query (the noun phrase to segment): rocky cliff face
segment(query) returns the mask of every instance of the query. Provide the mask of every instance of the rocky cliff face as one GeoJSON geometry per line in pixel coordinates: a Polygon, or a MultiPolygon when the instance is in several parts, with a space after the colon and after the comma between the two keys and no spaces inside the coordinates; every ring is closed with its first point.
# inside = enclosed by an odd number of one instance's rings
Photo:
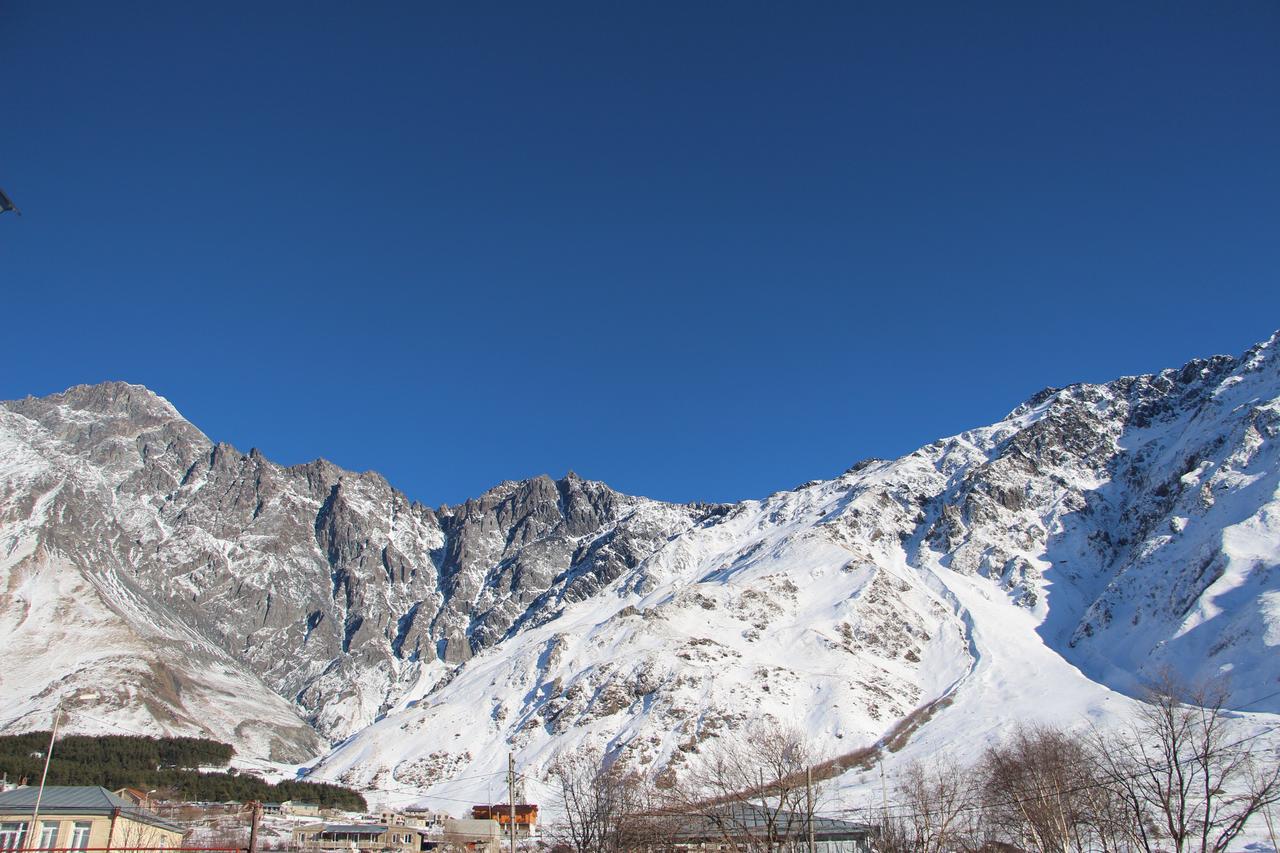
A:
{"type": "Polygon", "coordinates": [[[506,483],[458,507],[432,509],[410,501],[375,473],[353,474],[323,461],[288,468],[210,441],[162,399],[139,387],[114,382],[0,405],[0,624],[15,640],[48,650],[0,676],[0,725],[13,730],[41,725],[56,699],[118,726],[213,734],[278,757],[298,758],[358,732],[318,772],[353,781],[446,786],[508,747],[533,760],[584,739],[596,740],[648,767],[694,761],[702,744],[761,714],[803,721],[823,750],[835,754],[874,742],[906,716],[994,700],[978,686],[1000,684],[1012,715],[1026,691],[1007,686],[1058,666],[1065,681],[1131,692],[1164,667],[1193,679],[1232,674],[1239,706],[1275,712],[1279,675],[1280,563],[1280,360],[1275,337],[1238,358],[1216,357],[1155,375],[1043,391],[996,424],[936,442],[898,460],[863,462],[836,479],[732,506],[677,506],[625,495],[572,475],[506,483]]]}
{"type": "MultiPolygon", "coordinates": [[[[340,739],[370,722],[432,665],[442,672],[525,625],[552,617],[561,603],[586,597],[642,558],[670,532],[695,523],[708,509],[661,507],[662,527],[634,521],[637,507],[655,505],[574,476],[506,483],[457,508],[432,509],[410,501],[375,473],[353,474],[323,461],[290,468],[209,440],[160,398],[141,387],[109,383],[78,387],[51,397],[6,403],[0,411],[0,435],[6,459],[0,510],[10,554],[4,565],[12,580],[54,559],[100,586],[128,591],[146,612],[145,621],[176,622],[218,653],[242,676],[262,683],[327,738],[340,739]]],[[[101,605],[116,618],[137,621],[110,595],[101,605]]],[[[3,610],[9,615],[23,612],[22,591],[14,589],[3,610]]],[[[309,751],[318,743],[308,732],[298,743],[309,751]]]]}

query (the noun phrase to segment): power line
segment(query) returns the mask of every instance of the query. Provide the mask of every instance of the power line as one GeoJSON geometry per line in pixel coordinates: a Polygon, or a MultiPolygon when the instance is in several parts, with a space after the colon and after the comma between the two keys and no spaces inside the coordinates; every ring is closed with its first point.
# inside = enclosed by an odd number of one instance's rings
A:
{"type": "MultiPolygon", "coordinates": [[[[371,790],[402,797],[421,800],[437,800],[475,805],[474,798],[466,799],[425,792],[421,790],[412,791],[365,783],[361,786],[361,790],[371,790]]],[[[882,808],[869,807],[863,808],[838,809],[832,814],[814,816],[832,816],[840,814],[853,814],[882,812],[915,813],[915,807],[907,803],[895,802],[886,802],[882,808]]],[[[156,737],[157,735],[140,731],[117,722],[105,720],[77,709],[75,713],[84,718],[118,730],[145,737],[156,737]]],[[[505,776],[507,771],[492,771],[484,773],[452,778],[435,784],[447,785],[455,783],[505,776]]],[[[1245,737],[1220,747],[1211,754],[1215,755],[1251,740],[1271,734],[1280,728],[1279,724],[1263,732],[1245,737]]],[[[1073,788],[1053,792],[1056,797],[1106,786],[1112,782],[1098,781],[1080,785],[1073,788]]],[[[1153,770],[1167,770],[1173,766],[1173,761],[1123,777],[1123,781],[1131,781],[1153,770]]],[[[1007,804],[1020,805],[1041,801],[1048,795],[1043,793],[1036,796],[1007,800],[1007,804]]],[[[1239,704],[1244,705],[1254,704],[1280,695],[1280,689],[1239,704]]],[[[546,785],[540,778],[524,773],[520,773],[515,776],[522,781],[546,785]]],[[[969,811],[981,808],[981,804],[965,804],[956,811],[969,811]]]]}
{"type": "Polygon", "coordinates": [[[1240,703],[1240,705],[1249,705],[1261,702],[1273,697],[1280,696],[1280,689],[1279,689],[1270,693],[1260,697],[1240,703]]]}
{"type": "MultiPolygon", "coordinates": [[[[1122,777],[1118,780],[1101,780],[1080,785],[1073,788],[1054,791],[1053,795],[1060,796],[1108,786],[1115,781],[1132,781],[1153,771],[1170,770],[1175,762],[1171,761],[1166,763],[1147,768],[1122,777]]],[[[873,807],[837,810],[837,813],[848,814],[898,811],[917,815],[916,807],[906,803],[890,802],[880,809],[873,807]]],[[[1248,736],[1224,745],[1209,753],[1205,757],[1215,756],[1255,738],[1270,734],[1280,729],[1280,723],[1277,726],[1258,734],[1248,736]]],[[[1038,796],[1005,800],[1002,804],[1022,805],[1045,800],[1046,794],[1038,796]]],[[[969,811],[983,808],[982,804],[963,804],[954,811],[969,811]]],[[[1084,758],[1078,763],[1082,765],[1091,760],[1084,758]]]]}
{"type": "Polygon", "coordinates": [[[69,717],[73,715],[97,722],[103,725],[110,727],[136,735],[150,738],[170,736],[168,735],[142,732],[123,725],[117,722],[101,719],[77,709],[73,712],[69,711],[66,712],[69,717]]]}
{"type": "MultiPolygon", "coordinates": [[[[463,799],[430,793],[425,793],[420,789],[416,791],[410,791],[365,783],[360,790],[370,790],[384,792],[417,799],[435,799],[476,805],[474,798],[468,799],[463,799]]],[[[505,771],[498,774],[484,774],[472,777],[464,777],[449,780],[438,784],[447,784],[448,782],[479,779],[494,775],[506,775],[505,771]]],[[[535,778],[523,773],[516,773],[517,778],[526,781],[539,781],[535,778]]]]}

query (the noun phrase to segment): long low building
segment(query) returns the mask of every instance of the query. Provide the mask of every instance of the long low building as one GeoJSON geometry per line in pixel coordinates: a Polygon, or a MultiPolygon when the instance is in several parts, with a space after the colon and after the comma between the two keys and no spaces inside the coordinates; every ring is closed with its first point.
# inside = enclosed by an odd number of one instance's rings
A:
{"type": "Polygon", "coordinates": [[[98,786],[46,786],[41,795],[36,787],[24,786],[0,794],[0,850],[20,850],[28,847],[46,849],[62,848],[71,850],[122,848],[126,847],[161,849],[181,847],[185,829],[98,786]],[[38,836],[28,839],[39,793],[39,799],[38,836]]]}
{"type": "Polygon", "coordinates": [[[298,826],[292,832],[294,846],[301,849],[320,850],[342,850],[379,851],[386,850],[419,851],[424,849],[425,831],[419,828],[400,825],[376,824],[356,824],[327,823],[298,826]]]}
{"type": "Polygon", "coordinates": [[[667,839],[669,846],[679,849],[694,849],[706,851],[731,851],[745,849],[808,851],[808,839],[812,834],[815,853],[872,853],[875,833],[873,826],[783,810],[767,811],[751,804],[735,803],[711,808],[704,812],[677,816],[671,819],[675,826],[667,839]]]}

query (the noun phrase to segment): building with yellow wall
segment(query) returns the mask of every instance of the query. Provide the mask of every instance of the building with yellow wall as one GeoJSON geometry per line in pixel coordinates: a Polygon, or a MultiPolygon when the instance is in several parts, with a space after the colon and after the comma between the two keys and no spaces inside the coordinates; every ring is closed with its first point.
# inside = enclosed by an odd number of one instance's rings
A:
{"type": "Polygon", "coordinates": [[[23,786],[0,794],[0,851],[31,849],[109,850],[120,848],[149,848],[158,850],[180,847],[185,832],[182,827],[97,786],[46,786],[40,799],[38,818],[35,814],[38,787],[23,786]],[[34,834],[31,829],[33,817],[39,825],[34,834]]]}

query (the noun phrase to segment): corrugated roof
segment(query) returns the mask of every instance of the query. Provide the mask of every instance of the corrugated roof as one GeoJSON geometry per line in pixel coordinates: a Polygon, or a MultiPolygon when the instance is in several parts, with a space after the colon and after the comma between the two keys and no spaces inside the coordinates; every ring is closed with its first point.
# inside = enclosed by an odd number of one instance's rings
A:
{"type": "MultiPolygon", "coordinates": [[[[753,804],[735,803],[713,808],[703,813],[683,816],[684,825],[676,832],[680,837],[698,839],[713,839],[725,837],[752,837],[767,833],[771,825],[776,837],[789,838],[801,838],[808,834],[808,822],[804,813],[785,811],[767,813],[753,804]]],[[[817,839],[860,838],[869,836],[873,828],[866,825],[814,815],[812,819],[813,832],[817,839]]]]}
{"type": "MultiPolygon", "coordinates": [[[[49,808],[77,808],[100,809],[128,808],[134,805],[100,786],[46,786],[40,801],[42,810],[49,808]]],[[[7,806],[33,808],[40,788],[28,786],[0,793],[0,809],[7,806]]]]}
{"type": "Polygon", "coordinates": [[[308,832],[361,834],[366,835],[381,834],[389,830],[395,833],[416,833],[420,835],[428,834],[423,828],[396,825],[392,826],[384,824],[327,824],[295,827],[295,831],[308,832]]]}
{"type": "MultiPolygon", "coordinates": [[[[337,832],[367,834],[380,834],[386,832],[388,828],[386,825],[360,824],[325,824],[323,831],[326,833],[337,832]]],[[[409,828],[397,827],[397,831],[409,828]]]]}
{"type": "MultiPolygon", "coordinates": [[[[137,806],[100,786],[45,786],[40,799],[40,810],[42,814],[76,813],[109,815],[118,808],[122,815],[137,821],[176,832],[185,832],[185,828],[137,806]]],[[[0,793],[0,815],[29,814],[33,811],[39,791],[39,787],[27,786],[0,793]]]]}

